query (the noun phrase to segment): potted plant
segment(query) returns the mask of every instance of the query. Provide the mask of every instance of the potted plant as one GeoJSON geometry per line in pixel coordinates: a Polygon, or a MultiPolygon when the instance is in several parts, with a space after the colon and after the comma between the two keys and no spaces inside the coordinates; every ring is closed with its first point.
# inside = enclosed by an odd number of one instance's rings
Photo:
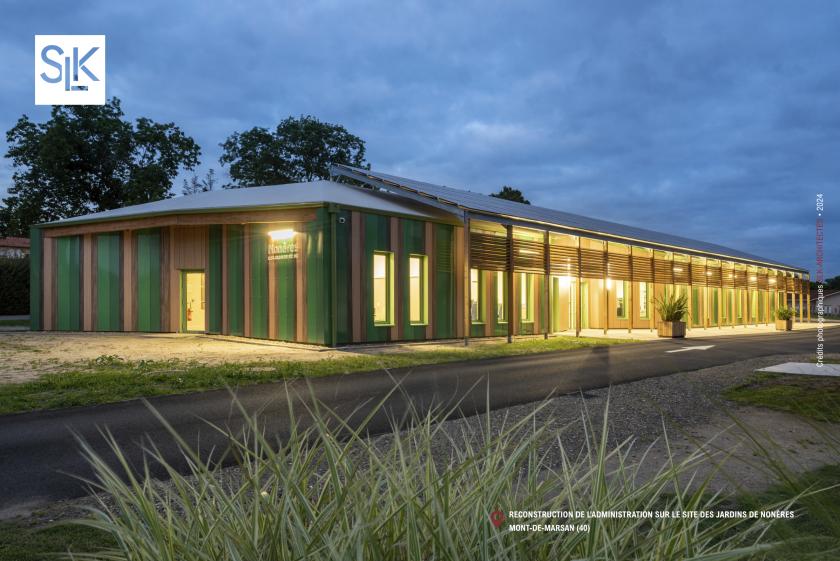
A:
{"type": "Polygon", "coordinates": [[[685,320],[688,316],[688,300],[687,295],[683,294],[677,295],[673,293],[662,298],[657,298],[655,301],[656,308],[660,318],[657,328],[657,333],[659,337],[663,337],[680,338],[685,337],[686,329],[686,322],[685,320]]]}
{"type": "Polygon", "coordinates": [[[776,312],[776,318],[775,322],[776,330],[791,331],[793,326],[793,320],[794,312],[793,308],[781,306],[776,312]]]}

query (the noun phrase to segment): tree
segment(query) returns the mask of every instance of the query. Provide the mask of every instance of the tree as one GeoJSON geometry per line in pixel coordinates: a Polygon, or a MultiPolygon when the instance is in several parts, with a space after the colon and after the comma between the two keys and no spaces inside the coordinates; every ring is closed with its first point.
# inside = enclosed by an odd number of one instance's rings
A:
{"type": "Polygon", "coordinates": [[[199,179],[198,175],[193,175],[190,180],[185,179],[183,180],[182,193],[184,195],[189,195],[211,191],[215,188],[216,184],[215,171],[211,167],[206,174],[204,179],[199,179]]]}
{"type": "Polygon", "coordinates": [[[191,137],[187,136],[173,123],[157,123],[147,118],[140,117],[133,123],[124,119],[119,99],[113,98],[102,106],[56,106],[52,108],[50,119],[42,123],[35,123],[24,114],[6,135],[8,149],[6,156],[12,160],[13,173],[12,184],[0,210],[0,236],[28,236],[28,229],[31,224],[148,202],[172,196],[171,191],[172,183],[180,169],[192,170],[199,162],[200,148],[191,137]]]}
{"type": "Polygon", "coordinates": [[[219,160],[221,164],[230,166],[229,173],[234,183],[225,187],[247,187],[307,181],[329,178],[329,163],[337,163],[369,168],[365,161],[365,141],[347,131],[343,126],[322,122],[311,116],[302,116],[298,118],[289,117],[281,122],[274,131],[259,126],[241,133],[235,131],[222,145],[223,153],[219,160]]]}
{"type": "Polygon", "coordinates": [[[525,198],[522,192],[518,189],[506,185],[497,193],[489,195],[493,197],[512,201],[530,205],[530,201],[525,198]]]}

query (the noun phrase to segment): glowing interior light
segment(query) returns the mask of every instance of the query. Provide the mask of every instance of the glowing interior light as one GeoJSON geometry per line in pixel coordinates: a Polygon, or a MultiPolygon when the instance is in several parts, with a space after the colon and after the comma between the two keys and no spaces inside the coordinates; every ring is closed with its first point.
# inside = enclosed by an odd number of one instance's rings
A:
{"type": "Polygon", "coordinates": [[[674,272],[678,272],[678,273],[683,271],[684,270],[680,267],[674,267],[673,270],[674,272]]]}
{"type": "Polygon", "coordinates": [[[562,288],[568,288],[571,284],[571,277],[569,276],[565,276],[565,275],[559,277],[559,281],[561,289],[562,288]]]}
{"type": "Polygon", "coordinates": [[[612,288],[612,279],[610,278],[608,278],[606,282],[606,286],[608,290],[612,288]]]}
{"type": "Polygon", "coordinates": [[[711,271],[707,271],[706,274],[708,276],[712,276],[712,272],[711,271]]]}
{"type": "Polygon", "coordinates": [[[752,276],[750,277],[750,281],[756,281],[758,277],[752,276]]]}
{"type": "Polygon", "coordinates": [[[281,230],[268,231],[268,234],[271,239],[275,241],[292,239],[295,235],[295,231],[291,229],[285,229],[281,230]]]}
{"type": "Polygon", "coordinates": [[[519,250],[519,253],[523,255],[537,255],[540,253],[536,251],[529,249],[524,249],[524,248],[519,250]]]}

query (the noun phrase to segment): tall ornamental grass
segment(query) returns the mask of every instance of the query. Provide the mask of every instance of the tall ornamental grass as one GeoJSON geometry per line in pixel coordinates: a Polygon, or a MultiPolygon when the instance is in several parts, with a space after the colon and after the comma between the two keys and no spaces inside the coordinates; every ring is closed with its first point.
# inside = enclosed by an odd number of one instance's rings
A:
{"type": "Polygon", "coordinates": [[[73,556],[79,560],[183,561],[250,560],[560,560],[738,560],[763,551],[770,522],[764,520],[672,518],[650,519],[508,520],[497,530],[488,515],[495,510],[586,511],[708,511],[723,508],[724,498],[708,489],[708,478],[696,481],[692,473],[707,457],[700,449],[678,460],[672,456],[642,478],[639,463],[630,460],[630,442],[610,443],[605,412],[602,431],[584,417],[586,444],[582,452],[572,458],[563,446],[563,435],[536,425],[536,412],[500,428],[474,417],[471,423],[442,423],[449,411],[416,415],[386,435],[368,438],[365,427],[373,414],[352,427],[320,405],[306,412],[314,420],[305,427],[296,423],[280,443],[262,432],[258,422],[250,417],[243,432],[216,427],[228,437],[239,470],[222,469],[180,439],[189,474],[181,474],[152,448],[148,460],[164,465],[171,482],[154,482],[147,468],[134,472],[114,439],[107,436],[120,466],[113,468],[87,445],[84,450],[95,470],[94,490],[102,492],[90,518],[77,522],[109,533],[119,545],[113,550],[73,556]],[[509,523],[589,523],[589,531],[555,532],[513,532],[509,523]],[[547,453],[555,446],[555,461],[549,463],[547,453]]]}

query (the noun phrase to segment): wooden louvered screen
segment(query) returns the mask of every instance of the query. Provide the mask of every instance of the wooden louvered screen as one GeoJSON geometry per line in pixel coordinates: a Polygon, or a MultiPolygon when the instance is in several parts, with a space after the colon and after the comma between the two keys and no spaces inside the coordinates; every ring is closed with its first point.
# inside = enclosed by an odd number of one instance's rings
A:
{"type": "Polygon", "coordinates": [[[655,282],[665,284],[673,284],[674,282],[673,264],[671,260],[655,259],[654,262],[654,272],[655,282]]]}
{"type": "Polygon", "coordinates": [[[731,263],[727,266],[725,263],[721,268],[722,286],[728,288],[735,288],[735,282],[734,269],[731,263]]]}
{"type": "Polygon", "coordinates": [[[622,254],[608,253],[608,268],[607,277],[618,280],[631,280],[631,256],[622,254]]]}
{"type": "Polygon", "coordinates": [[[575,277],[578,276],[578,251],[576,247],[554,245],[550,245],[550,269],[552,274],[563,275],[575,277]]]}
{"type": "Polygon", "coordinates": [[[751,270],[747,270],[747,287],[752,290],[758,289],[757,271],[751,270]]]}
{"type": "Polygon", "coordinates": [[[604,259],[604,255],[602,251],[584,248],[581,248],[581,276],[589,278],[602,278],[605,276],[604,259]]]}
{"type": "Polygon", "coordinates": [[[720,267],[707,265],[707,274],[706,276],[708,285],[714,287],[722,287],[722,271],[720,267]]]}
{"type": "Polygon", "coordinates": [[[800,278],[795,276],[794,281],[794,291],[798,293],[801,291],[802,283],[800,278]]]}
{"type": "Polygon", "coordinates": [[[507,237],[477,232],[470,232],[470,267],[485,270],[499,270],[504,271],[507,267],[507,237]]]}
{"type": "Polygon", "coordinates": [[[768,276],[766,272],[759,272],[757,276],[757,281],[758,289],[763,290],[767,290],[769,287],[768,276]]]}
{"type": "Polygon", "coordinates": [[[545,258],[544,253],[544,243],[539,241],[514,238],[513,242],[514,256],[514,270],[521,272],[530,272],[539,273],[544,272],[545,268],[544,262],[545,258]]]}
{"type": "Polygon", "coordinates": [[[794,278],[786,275],[785,279],[786,283],[785,282],[785,287],[788,292],[791,292],[795,290],[794,285],[794,278]]]}
{"type": "Polygon", "coordinates": [[[649,257],[637,255],[632,255],[632,280],[640,282],[654,282],[653,260],[649,257]]]}
{"type": "Polygon", "coordinates": [[[735,288],[743,289],[747,289],[747,270],[734,269],[735,288]]]}
{"type": "Polygon", "coordinates": [[[692,285],[705,285],[707,282],[706,268],[704,264],[693,262],[691,265],[690,277],[692,285]]]}
{"type": "Polygon", "coordinates": [[[786,290],[786,278],[784,272],[778,271],[776,275],[776,290],[782,291],[786,290]]]}
{"type": "Polygon", "coordinates": [[[675,284],[690,284],[690,264],[686,262],[682,262],[674,261],[673,266],[673,275],[675,284]]]}

